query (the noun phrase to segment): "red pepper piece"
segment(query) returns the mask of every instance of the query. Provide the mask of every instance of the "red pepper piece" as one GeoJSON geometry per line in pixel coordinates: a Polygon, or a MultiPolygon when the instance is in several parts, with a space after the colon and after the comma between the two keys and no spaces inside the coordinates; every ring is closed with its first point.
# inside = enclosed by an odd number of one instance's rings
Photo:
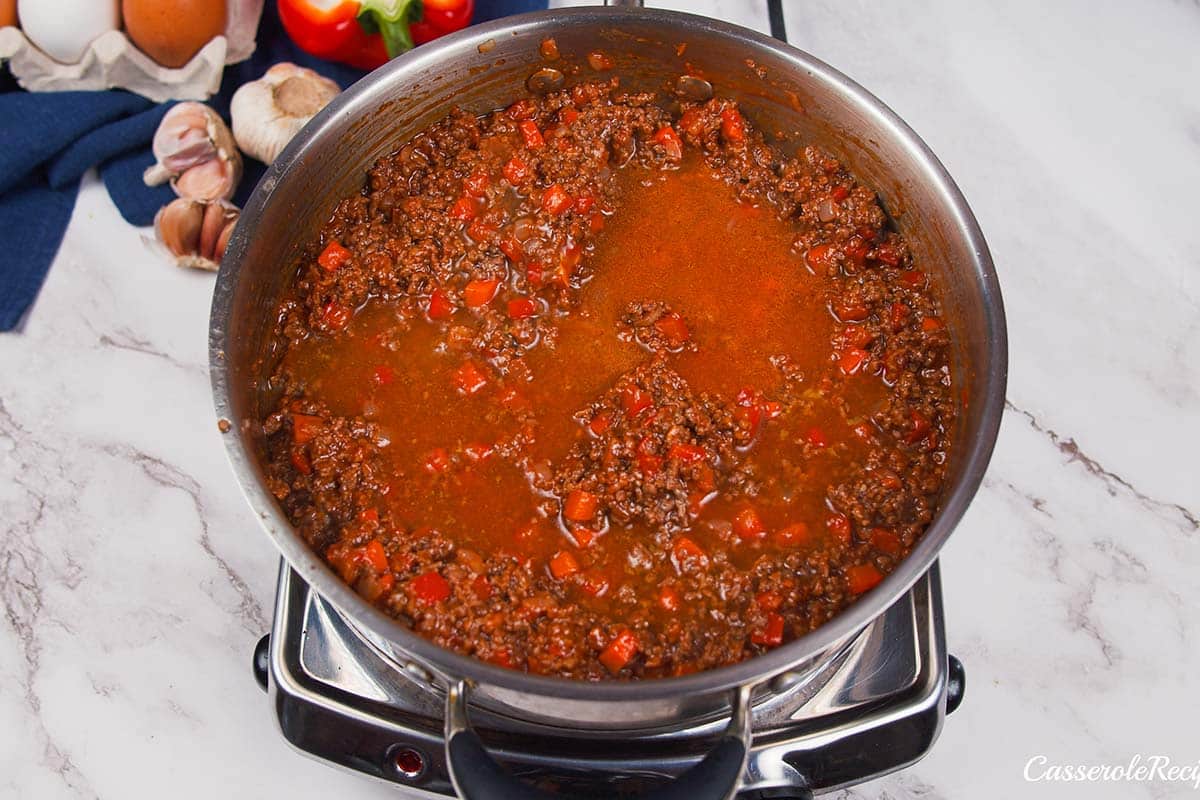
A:
{"type": "Polygon", "coordinates": [[[537,304],[532,299],[525,297],[520,297],[509,301],[507,305],[508,316],[513,319],[523,319],[535,316],[538,309],[537,304]]]}
{"type": "Polygon", "coordinates": [[[755,644],[771,647],[779,646],[783,641],[785,621],[780,614],[772,612],[767,615],[765,626],[751,633],[751,641],[755,644]]]}
{"type": "Polygon", "coordinates": [[[640,645],[635,635],[629,629],[620,631],[599,656],[599,661],[613,674],[619,673],[632,659],[640,649],[640,645]]]}
{"type": "Polygon", "coordinates": [[[559,215],[568,209],[574,201],[573,199],[560,184],[556,183],[546,189],[542,197],[542,208],[552,215],[559,215]]]}
{"type": "Polygon", "coordinates": [[[331,240],[327,245],[317,259],[320,266],[328,272],[334,272],[346,263],[352,256],[351,252],[335,240],[331,240]]]}
{"type": "Polygon", "coordinates": [[[453,373],[453,382],[457,390],[466,395],[473,395],[485,388],[488,382],[487,376],[481,368],[472,361],[466,361],[453,373]]]}
{"type": "Polygon", "coordinates": [[[772,537],[773,541],[780,547],[791,548],[799,547],[807,543],[810,538],[810,532],[808,526],[802,522],[797,522],[788,525],[776,531],[772,537]]]}
{"type": "Polygon", "coordinates": [[[442,320],[449,319],[453,314],[455,310],[454,305],[445,292],[441,289],[434,289],[431,293],[426,310],[428,317],[433,320],[442,320]]]}
{"type": "Polygon", "coordinates": [[[576,489],[569,493],[563,505],[563,514],[566,519],[576,522],[584,522],[592,520],[595,516],[599,505],[599,498],[592,493],[581,489],[576,489]]]}
{"type": "Polygon", "coordinates": [[[296,444],[304,444],[312,440],[324,426],[324,420],[318,416],[296,413],[292,413],[291,418],[293,439],[296,444]]]}
{"type": "Polygon", "coordinates": [[[873,564],[868,563],[849,567],[845,571],[849,591],[853,594],[858,595],[870,590],[882,581],[883,576],[873,564]]]}
{"type": "Polygon", "coordinates": [[[431,605],[451,597],[451,587],[444,577],[434,570],[430,570],[414,578],[410,583],[410,588],[418,600],[425,604],[431,605]]]}
{"type": "Polygon", "coordinates": [[[684,319],[677,313],[672,312],[661,317],[655,321],[654,326],[673,346],[678,347],[686,343],[690,337],[690,332],[684,319]]]}
{"type": "Polygon", "coordinates": [[[852,533],[851,523],[848,517],[839,513],[835,513],[826,518],[826,527],[837,541],[845,545],[849,545],[851,541],[852,533]]]}
{"type": "Polygon", "coordinates": [[[630,385],[623,390],[622,395],[622,404],[626,414],[630,417],[635,417],[645,410],[652,406],[653,401],[649,394],[636,385],[630,385]]]}
{"type": "Polygon", "coordinates": [[[732,144],[739,144],[745,141],[746,135],[745,120],[736,108],[726,108],[721,113],[721,133],[724,139],[732,144]]]}
{"type": "Polygon", "coordinates": [[[529,167],[523,160],[514,155],[502,168],[502,173],[507,181],[514,186],[521,184],[529,174],[529,167]]]}
{"type": "Polygon", "coordinates": [[[682,158],[682,141],[674,129],[669,126],[664,126],[654,133],[652,141],[662,146],[669,159],[678,160],[682,158]]]}
{"type": "Polygon", "coordinates": [[[686,464],[692,464],[704,461],[707,457],[707,452],[704,447],[696,445],[682,443],[678,443],[670,446],[667,454],[669,459],[674,459],[686,464]]]}
{"type": "Polygon", "coordinates": [[[471,197],[480,198],[484,197],[487,189],[490,184],[490,177],[486,172],[478,171],[468,176],[464,181],[463,185],[465,193],[471,197]]]}
{"type": "Polygon", "coordinates": [[[576,558],[570,551],[559,551],[553,555],[549,562],[549,570],[552,576],[557,580],[562,580],[579,572],[580,567],[576,558]]]}
{"type": "Polygon", "coordinates": [[[499,284],[499,279],[477,279],[469,282],[464,289],[463,296],[465,304],[470,308],[479,308],[490,302],[496,294],[499,284]]]}
{"type": "Polygon", "coordinates": [[[544,138],[535,121],[531,120],[524,120],[518,124],[518,128],[525,146],[530,149],[536,149],[544,146],[544,138]]]}
{"type": "Polygon", "coordinates": [[[752,508],[744,508],[737,513],[733,520],[733,530],[743,540],[753,540],[765,537],[767,529],[756,511],[752,508]]]}

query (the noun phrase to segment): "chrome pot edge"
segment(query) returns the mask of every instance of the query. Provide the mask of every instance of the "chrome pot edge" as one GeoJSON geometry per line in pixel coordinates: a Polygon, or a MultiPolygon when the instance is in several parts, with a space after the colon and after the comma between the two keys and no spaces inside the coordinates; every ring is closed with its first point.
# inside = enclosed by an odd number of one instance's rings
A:
{"type": "Polygon", "coordinates": [[[891,110],[855,82],[810,55],[758,33],[718,21],[679,12],[630,8],[579,8],[530,13],[475,26],[423,46],[373,72],[340,95],[300,133],[270,167],[249,200],[229,244],[217,279],[210,320],[210,373],[217,417],[234,425],[224,436],[227,454],[242,491],[269,536],[299,575],[364,631],[402,658],[425,667],[441,687],[463,678],[478,684],[480,702],[546,714],[584,725],[604,726],[618,703],[629,713],[613,715],[636,727],[636,718],[668,714],[712,712],[723,705],[731,687],[757,684],[777,674],[810,664],[857,632],[907,590],[931,565],[979,487],[993,449],[1003,412],[1007,371],[1007,345],[1004,309],[992,260],[979,225],[954,181],[923,141],[891,110]],[[342,582],[298,536],[264,485],[247,441],[249,420],[238,420],[231,405],[229,331],[242,265],[251,239],[278,186],[336,140],[338,131],[391,95],[387,87],[437,67],[450,57],[466,58],[502,38],[559,35],[564,25],[619,29],[623,23],[660,25],[680,41],[719,36],[753,56],[779,60],[832,86],[837,96],[906,151],[951,218],[953,230],[974,256],[969,269],[982,296],[985,369],[974,376],[973,402],[982,416],[972,441],[957,441],[958,476],[917,548],[880,585],[822,627],[775,650],[734,665],[682,677],[628,682],[585,682],[531,675],[501,668],[436,646],[373,608],[342,582]]]}

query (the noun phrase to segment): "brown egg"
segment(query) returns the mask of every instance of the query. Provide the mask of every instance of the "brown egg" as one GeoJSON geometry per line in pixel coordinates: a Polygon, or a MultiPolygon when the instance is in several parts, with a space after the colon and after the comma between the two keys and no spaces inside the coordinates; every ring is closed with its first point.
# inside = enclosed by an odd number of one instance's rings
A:
{"type": "Polygon", "coordinates": [[[16,0],[0,0],[0,27],[17,26],[16,0]]]}
{"type": "Polygon", "coordinates": [[[224,31],[226,22],[226,0],[122,0],[122,11],[126,33],[135,45],[153,60],[165,66],[175,68],[183,66],[210,40],[224,31]]]}

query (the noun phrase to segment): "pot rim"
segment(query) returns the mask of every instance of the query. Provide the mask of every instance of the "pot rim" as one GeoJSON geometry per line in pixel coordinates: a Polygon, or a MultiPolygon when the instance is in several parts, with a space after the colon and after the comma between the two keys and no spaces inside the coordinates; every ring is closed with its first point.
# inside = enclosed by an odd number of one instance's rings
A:
{"type": "Polygon", "coordinates": [[[899,598],[932,564],[980,486],[996,441],[1004,407],[1007,375],[1007,340],[1005,314],[994,265],[981,230],[962,193],[929,147],[896,113],[854,81],[808,53],[746,28],[696,15],[660,9],[587,7],[530,12],[473,26],[424,45],[382,66],[340,94],[293,139],[256,186],[232,235],[217,280],[211,309],[209,345],[210,373],[217,418],[231,420],[225,345],[240,264],[248,245],[249,233],[261,218],[278,183],[318,145],[323,133],[341,114],[365,111],[372,94],[401,74],[421,71],[461,53],[470,52],[499,36],[548,35],[561,26],[607,25],[650,21],[674,27],[682,36],[703,33],[729,38],[743,45],[748,53],[766,51],[817,77],[845,102],[855,105],[907,151],[939,196],[958,233],[974,254],[972,269],[984,297],[988,364],[975,378],[982,406],[980,431],[963,454],[961,473],[914,550],[877,586],[824,625],[776,649],[741,662],[680,677],[598,682],[534,675],[507,669],[438,646],[367,603],[334,573],[297,534],[259,478],[252,455],[235,429],[224,435],[227,455],[246,500],[283,556],[305,581],[349,618],[351,622],[390,643],[446,681],[461,677],[506,690],[566,699],[594,701],[641,701],[720,691],[756,683],[805,662],[858,631],[899,598]]]}

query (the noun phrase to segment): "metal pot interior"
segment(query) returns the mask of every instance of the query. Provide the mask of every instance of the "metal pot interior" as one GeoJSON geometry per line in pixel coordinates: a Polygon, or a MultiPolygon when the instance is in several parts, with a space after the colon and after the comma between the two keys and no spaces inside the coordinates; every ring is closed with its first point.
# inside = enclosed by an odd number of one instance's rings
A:
{"type": "Polygon", "coordinates": [[[817,658],[882,611],[928,568],[976,489],[992,448],[1002,408],[1006,362],[1003,312],[990,258],[970,211],[936,159],[899,119],[859,87],[819,61],[755,33],[703,18],[669,12],[622,9],[576,9],[525,15],[476,27],[416,50],[368,76],[318,116],[276,161],[255,191],[229,246],[215,292],[211,333],[212,374],[218,414],[234,423],[226,444],[246,495],[282,552],[301,576],[397,655],[421,663],[436,675],[464,675],[478,679],[480,702],[592,727],[651,726],[678,715],[711,712],[724,706],[728,686],[754,682],[817,658]],[[566,72],[569,82],[597,75],[586,67],[586,53],[599,48],[615,59],[622,88],[656,91],[672,86],[687,67],[710,81],[718,94],[737,98],[744,113],[787,152],[809,142],[829,149],[877,193],[938,288],[958,343],[954,358],[955,377],[969,401],[953,435],[956,443],[939,515],[916,550],[881,586],[820,630],[749,662],[693,676],[634,684],[586,684],[514,674],[443,650],[412,634],[362,602],[306,548],[263,487],[261,420],[272,402],[263,384],[272,366],[266,347],[278,302],[295,273],[298,256],[341,198],[361,190],[367,168],[456,105],[478,114],[506,105],[524,93],[527,77],[547,65],[566,72]],[[548,65],[538,51],[541,40],[553,36],[563,57],[548,65]]]}

